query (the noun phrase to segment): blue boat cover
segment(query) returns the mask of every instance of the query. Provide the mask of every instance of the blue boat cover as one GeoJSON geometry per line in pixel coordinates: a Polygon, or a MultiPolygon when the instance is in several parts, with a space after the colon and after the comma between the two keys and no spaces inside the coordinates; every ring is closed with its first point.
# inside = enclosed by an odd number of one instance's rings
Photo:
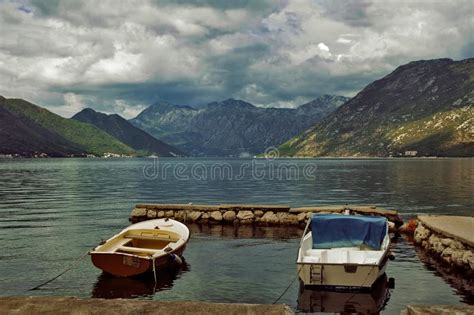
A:
{"type": "Polygon", "coordinates": [[[313,245],[313,249],[323,249],[358,246],[364,244],[370,247],[374,250],[380,250],[381,244],[386,234],[387,224],[385,217],[380,217],[357,215],[348,215],[327,214],[323,215],[313,215],[311,223],[313,245]]]}

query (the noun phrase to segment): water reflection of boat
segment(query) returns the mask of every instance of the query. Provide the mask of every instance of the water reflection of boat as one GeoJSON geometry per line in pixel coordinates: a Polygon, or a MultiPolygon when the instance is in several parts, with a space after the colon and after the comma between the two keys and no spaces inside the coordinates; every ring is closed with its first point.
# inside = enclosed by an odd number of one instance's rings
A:
{"type": "Polygon", "coordinates": [[[373,288],[369,291],[360,292],[340,291],[327,291],[316,288],[309,288],[301,284],[300,286],[297,309],[304,312],[325,312],[336,313],[378,314],[384,307],[389,300],[391,283],[385,274],[374,283],[373,288]]]}
{"type": "Polygon", "coordinates": [[[182,276],[182,274],[189,270],[189,265],[183,259],[183,263],[181,266],[169,267],[156,273],[157,278],[155,283],[153,274],[147,273],[132,277],[116,277],[105,272],[99,275],[92,291],[92,297],[97,298],[128,298],[149,296],[153,295],[158,291],[170,289],[173,285],[174,281],[182,276]]]}

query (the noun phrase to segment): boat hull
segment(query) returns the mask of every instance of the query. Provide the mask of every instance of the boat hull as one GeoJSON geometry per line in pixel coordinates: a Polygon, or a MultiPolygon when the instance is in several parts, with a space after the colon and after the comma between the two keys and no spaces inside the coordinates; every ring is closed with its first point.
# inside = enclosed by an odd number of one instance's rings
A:
{"type": "MultiPolygon", "coordinates": [[[[124,277],[134,276],[148,272],[153,272],[153,261],[151,258],[121,253],[105,253],[97,252],[95,253],[91,253],[91,259],[95,267],[115,276],[124,277]]],[[[175,256],[173,255],[181,256],[186,246],[182,246],[181,248],[177,248],[175,251],[171,252],[167,255],[155,258],[155,270],[157,270],[175,262],[175,256]]]]}
{"type": "Polygon", "coordinates": [[[304,263],[297,263],[297,268],[298,276],[305,286],[312,286],[332,289],[359,290],[370,289],[380,276],[381,277],[385,272],[386,264],[386,259],[381,265],[364,265],[360,264],[356,265],[338,264],[326,264],[304,263]]]}

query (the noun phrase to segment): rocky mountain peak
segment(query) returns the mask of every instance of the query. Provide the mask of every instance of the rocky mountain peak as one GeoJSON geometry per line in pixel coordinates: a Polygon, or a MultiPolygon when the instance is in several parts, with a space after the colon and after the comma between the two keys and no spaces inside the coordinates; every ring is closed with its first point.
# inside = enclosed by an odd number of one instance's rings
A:
{"type": "Polygon", "coordinates": [[[252,109],[256,107],[252,104],[244,101],[231,98],[222,101],[212,102],[206,105],[206,107],[214,108],[218,107],[230,109],[235,108],[245,108],[252,109]]]}
{"type": "Polygon", "coordinates": [[[101,120],[108,119],[109,117],[110,116],[104,113],[98,112],[91,108],[85,108],[73,116],[72,119],[81,120],[101,120]]]}
{"type": "Polygon", "coordinates": [[[307,103],[303,104],[298,107],[298,109],[302,110],[315,109],[322,109],[332,107],[335,109],[346,102],[351,98],[337,95],[322,95],[307,103]]]}
{"type": "Polygon", "coordinates": [[[182,155],[183,153],[179,150],[155,138],[149,134],[133,125],[118,114],[107,114],[99,112],[89,108],[86,108],[72,117],[72,119],[91,124],[113,136],[134,149],[147,152],[147,154],[157,154],[161,156],[167,156],[182,155]]]}
{"type": "Polygon", "coordinates": [[[174,145],[191,155],[206,156],[238,156],[242,154],[249,154],[253,155],[264,151],[267,147],[278,145],[312,125],[334,110],[337,106],[330,105],[329,100],[326,105],[318,107],[319,101],[310,106],[306,106],[296,109],[267,108],[257,107],[248,102],[231,98],[221,101],[213,102],[198,108],[176,108],[168,112],[157,115],[147,109],[130,122],[145,130],[156,137],[174,145]]]}
{"type": "Polygon", "coordinates": [[[372,156],[383,156],[403,154],[404,150],[415,151],[422,155],[464,156],[474,154],[474,139],[466,128],[474,115],[474,58],[458,61],[448,59],[422,60],[398,67],[390,74],[370,84],[354,97],[304,134],[286,143],[282,149],[289,154],[319,156],[330,155],[357,156],[361,155],[372,156]]]}

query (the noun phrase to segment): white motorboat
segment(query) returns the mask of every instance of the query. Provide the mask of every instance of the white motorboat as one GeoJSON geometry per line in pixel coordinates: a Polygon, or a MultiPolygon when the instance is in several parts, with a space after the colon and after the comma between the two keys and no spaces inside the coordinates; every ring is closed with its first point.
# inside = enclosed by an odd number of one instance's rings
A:
{"type": "Polygon", "coordinates": [[[297,270],[299,278],[305,286],[316,286],[346,289],[363,289],[371,288],[378,278],[384,274],[387,261],[391,255],[389,249],[390,241],[387,221],[385,217],[336,214],[328,214],[326,215],[313,215],[308,221],[300,243],[297,261],[297,270]]]}

